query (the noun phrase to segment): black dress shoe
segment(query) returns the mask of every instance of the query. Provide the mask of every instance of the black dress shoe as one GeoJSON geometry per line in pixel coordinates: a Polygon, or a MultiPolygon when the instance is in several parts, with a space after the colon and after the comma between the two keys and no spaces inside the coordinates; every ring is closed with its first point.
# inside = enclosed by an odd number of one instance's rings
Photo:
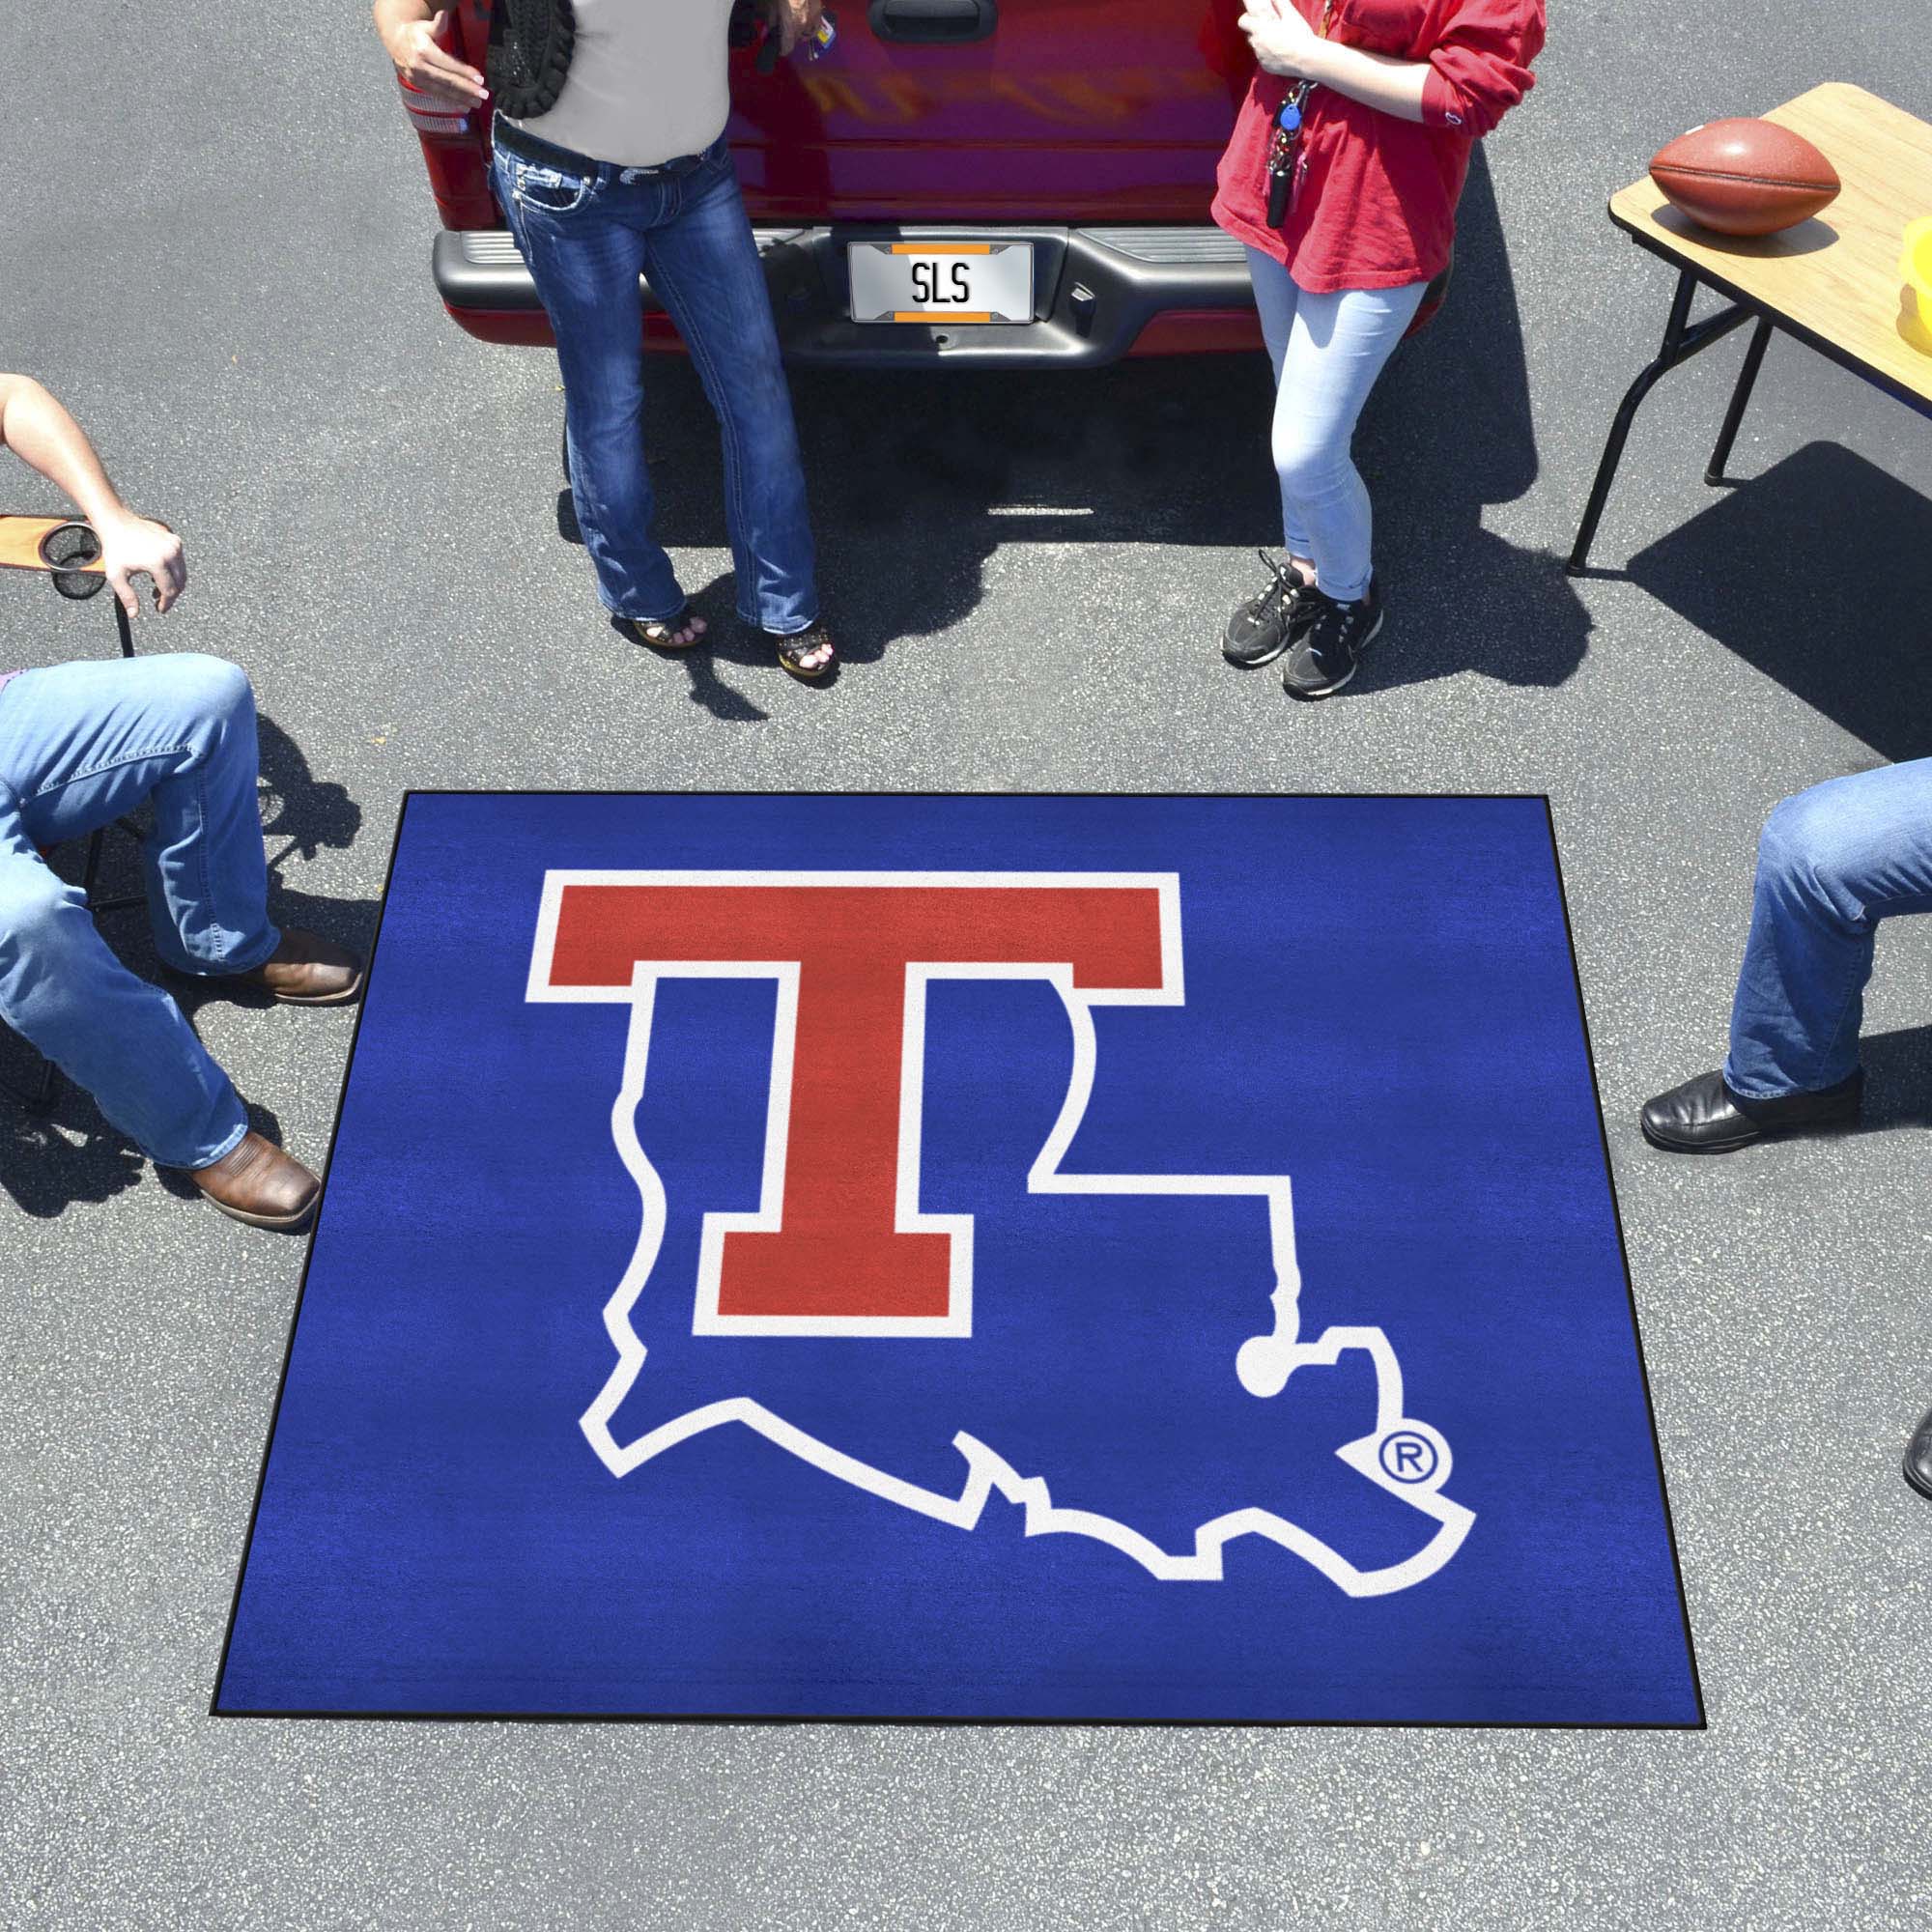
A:
{"type": "Polygon", "coordinates": [[[1639,1122],[1645,1138],[1655,1146],[1672,1151],[1711,1152],[1732,1151],[1777,1132],[1853,1122],[1860,1114],[1863,1077],[1862,1068],[1830,1089],[1769,1099],[1742,1099],[1729,1090],[1719,1070],[1702,1074],[1651,1100],[1642,1110],[1639,1122]]]}
{"type": "Polygon", "coordinates": [[[1928,1410],[1918,1423],[1908,1443],[1903,1463],[1903,1471],[1906,1481],[1920,1494],[1932,1500],[1932,1410],[1928,1410]]]}

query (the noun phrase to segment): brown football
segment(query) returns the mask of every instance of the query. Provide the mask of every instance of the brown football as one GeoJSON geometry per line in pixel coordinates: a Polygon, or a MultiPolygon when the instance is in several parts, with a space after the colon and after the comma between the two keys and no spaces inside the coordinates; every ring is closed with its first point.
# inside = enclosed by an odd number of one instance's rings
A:
{"type": "Polygon", "coordinates": [[[1764,119],[1730,118],[1702,125],[1674,139],[1657,154],[1650,166],[1651,179],[1674,206],[1701,226],[1726,234],[1753,237],[1775,233],[1816,215],[1839,194],[1841,183],[1831,163],[1814,145],[1790,129],[1764,119]]]}

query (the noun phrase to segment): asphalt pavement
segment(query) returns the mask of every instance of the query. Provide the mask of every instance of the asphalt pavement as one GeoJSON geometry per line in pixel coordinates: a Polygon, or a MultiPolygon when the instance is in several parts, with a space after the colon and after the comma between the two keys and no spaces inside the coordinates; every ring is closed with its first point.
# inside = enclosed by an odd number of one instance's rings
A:
{"type": "MultiPolygon", "coordinates": [[[[1133,364],[1077,377],[802,375],[795,388],[846,668],[834,690],[805,690],[738,639],[682,665],[647,657],[604,623],[558,505],[554,358],[469,341],[433,298],[427,185],[364,11],[110,5],[18,11],[0,75],[0,365],[39,375],[86,423],[128,497],[186,533],[191,589],[143,645],[231,656],[259,690],[279,916],[367,939],[405,787],[1539,791],[1551,797],[1710,1722],[1703,1734],[469,1726],[212,1721],[206,1713],[300,1272],[303,1243],[237,1229],[143,1166],[73,1097],[44,1128],[0,1105],[0,1915],[7,1927],[450,1927],[1912,1926],[1932,1921],[1922,1742],[1932,1685],[1932,1510],[1897,1475],[1903,1435],[1931,1398],[1932,920],[1886,930],[1867,1013],[1868,1129],[1685,1163],[1641,1143],[1636,1106],[1720,1055],[1758,826],[1776,799],[1821,779],[1932,751],[1932,426],[1785,340],[1775,343],[1725,489],[1700,480],[1743,340],[1669,377],[1641,418],[1587,581],[1559,570],[1613,404],[1662,330],[1670,275],[1610,229],[1602,205],[1670,134],[1841,78],[1932,115],[1917,9],[1690,8],[1587,0],[1557,8],[1538,87],[1472,181],[1452,305],[1391,367],[1357,444],[1376,494],[1390,625],[1355,688],[1317,707],[1221,664],[1214,638],[1274,533],[1260,358],[1133,364]]],[[[197,1026],[292,1151],[325,1158],[354,1014],[208,1004],[197,1026]]],[[[688,370],[666,364],[649,412],[669,536],[694,590],[726,578],[715,439],[688,370]]],[[[0,665],[111,650],[107,616],[0,584],[0,665]]],[[[61,507],[17,466],[0,488],[8,508],[61,507]]]]}

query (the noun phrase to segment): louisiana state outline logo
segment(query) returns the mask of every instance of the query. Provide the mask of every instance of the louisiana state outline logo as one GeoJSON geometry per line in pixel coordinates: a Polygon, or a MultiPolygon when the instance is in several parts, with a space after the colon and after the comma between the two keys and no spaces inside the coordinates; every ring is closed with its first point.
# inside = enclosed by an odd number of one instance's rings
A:
{"type": "Polygon", "coordinates": [[[1226,1544],[1257,1536],[1294,1553],[1351,1597],[1411,1588],[1449,1562],[1471,1527],[1473,1513],[1444,1493],[1453,1460],[1440,1432],[1406,1412],[1403,1370],[1392,1340],[1377,1325],[1304,1326],[1290,1176],[1084,1172],[1067,1161],[1101,1067],[1097,1019],[1108,1008],[1185,1006],[1180,881],[1175,874],[560,871],[546,880],[528,989],[533,1002],[615,1002],[632,1014],[611,1119],[616,1147],[640,1195],[638,1246],[602,1314],[617,1358],[581,1426],[603,1465],[622,1477],[707,1431],[738,1424],[868,1494],[970,1530],[994,1493],[1024,1509],[1027,1535],[1080,1534],[1122,1551],[1161,1580],[1221,1580],[1226,1544]],[[963,1424],[950,1435],[965,1463],[957,1494],[941,1494],[824,1441],[748,1396],[710,1401],[620,1442],[611,1419],[649,1363],[648,1329],[689,1316],[693,1334],[971,1340],[974,1317],[974,1219],[922,1207],[926,991],[942,980],[1044,982],[1064,1005],[1073,1048],[1065,1102],[1025,1180],[1031,1195],[1223,1198],[1252,1228],[1258,1330],[1227,1361],[1228,1400],[1279,1398],[1290,1381],[1357,1350],[1375,1369],[1374,1425],[1335,1452],[1351,1469],[1415,1509],[1424,1541],[1402,1561],[1365,1570],[1263,1497],[1207,1498],[1189,1548],[1168,1549],[1131,1523],[1056,1497],[1052,1470],[1022,1470],[963,1424]],[[764,979],[777,986],[759,1204],[752,1210],[706,1209],[696,1282],[658,1279],[667,1209],[664,1184],[637,1132],[660,983],[669,979],[764,979]],[[837,1154],[824,1168],[789,1160],[793,1137],[837,1154]]]}

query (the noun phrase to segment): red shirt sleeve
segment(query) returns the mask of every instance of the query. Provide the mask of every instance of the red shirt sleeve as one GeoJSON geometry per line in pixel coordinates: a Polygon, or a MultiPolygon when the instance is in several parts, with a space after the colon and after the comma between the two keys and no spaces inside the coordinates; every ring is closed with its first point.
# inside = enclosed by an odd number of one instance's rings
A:
{"type": "Polygon", "coordinates": [[[1545,0],[1453,0],[1446,27],[1427,56],[1432,70],[1425,81],[1421,106],[1426,126],[1455,128],[1473,139],[1488,135],[1534,84],[1531,64],[1543,46],[1546,28],[1545,0]]]}

